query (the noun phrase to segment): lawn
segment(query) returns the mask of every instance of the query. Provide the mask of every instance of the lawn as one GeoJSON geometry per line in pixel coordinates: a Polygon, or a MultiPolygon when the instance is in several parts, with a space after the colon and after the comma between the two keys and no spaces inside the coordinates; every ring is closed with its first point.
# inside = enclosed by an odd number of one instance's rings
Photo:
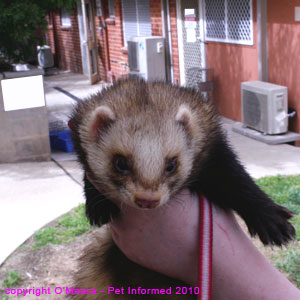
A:
{"type": "MultiPolygon", "coordinates": [[[[79,255],[82,251],[83,247],[88,241],[96,229],[90,230],[90,226],[85,216],[85,205],[79,205],[79,206],[63,216],[49,226],[40,230],[32,237],[28,243],[19,248],[19,256],[24,258],[28,257],[27,262],[32,265],[32,260],[37,257],[41,256],[40,271],[36,276],[42,281],[43,277],[49,278],[50,271],[47,266],[43,275],[43,270],[46,259],[48,263],[57,261],[55,265],[55,272],[61,273],[62,271],[58,269],[61,265],[62,270],[66,271],[67,278],[72,270],[73,266],[70,266],[70,270],[67,270],[70,264],[69,257],[79,255]],[[57,258],[52,257],[54,251],[57,258]],[[79,247],[80,242],[83,245],[79,247]]],[[[283,272],[300,288],[300,176],[277,176],[273,177],[264,177],[255,181],[275,202],[286,207],[296,214],[291,221],[295,227],[296,231],[296,241],[290,243],[287,247],[270,249],[260,246],[259,247],[272,263],[283,272]]],[[[11,262],[18,255],[14,254],[8,261],[8,266],[5,271],[4,281],[0,282],[0,299],[2,290],[2,294],[5,288],[29,284],[26,280],[26,273],[21,268],[18,259],[15,259],[16,263],[11,262]]]]}
{"type": "MultiPolygon", "coordinates": [[[[291,279],[300,287],[300,176],[276,176],[259,178],[256,182],[275,202],[286,207],[296,214],[291,220],[296,229],[296,238],[299,243],[294,243],[287,247],[279,250],[279,255],[271,257],[272,262],[281,270],[288,274],[291,279]]],[[[74,212],[67,214],[60,219],[54,227],[48,227],[38,232],[35,236],[36,242],[34,246],[35,249],[50,243],[55,244],[67,243],[72,240],[78,235],[89,230],[89,225],[84,213],[84,205],[81,205],[76,208],[74,212]]]]}
{"type": "Polygon", "coordinates": [[[34,236],[35,242],[33,246],[33,251],[43,246],[51,244],[65,244],[70,242],[74,240],[76,236],[80,235],[84,233],[90,229],[90,225],[85,215],[85,206],[86,205],[82,204],[77,207],[71,212],[64,215],[57,221],[55,225],[46,227],[37,232],[34,236]]]}
{"type": "Polygon", "coordinates": [[[271,260],[277,268],[286,273],[291,280],[300,288],[300,176],[277,176],[273,177],[267,177],[261,178],[256,181],[259,186],[277,203],[286,207],[296,214],[291,220],[296,230],[296,242],[292,243],[288,246],[279,250],[279,255],[271,257],[271,260]]]}

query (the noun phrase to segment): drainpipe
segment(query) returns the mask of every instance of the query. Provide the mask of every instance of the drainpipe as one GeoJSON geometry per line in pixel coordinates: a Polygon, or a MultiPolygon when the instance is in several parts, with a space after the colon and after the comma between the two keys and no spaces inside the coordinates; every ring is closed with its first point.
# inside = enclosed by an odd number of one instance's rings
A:
{"type": "Polygon", "coordinates": [[[169,0],[162,0],[162,13],[163,31],[163,35],[165,38],[165,44],[166,52],[165,50],[166,56],[166,74],[167,82],[173,83],[174,81],[173,59],[172,50],[171,28],[170,21],[169,4],[169,0]]]}
{"type": "Polygon", "coordinates": [[[257,21],[258,51],[258,68],[259,80],[268,82],[268,30],[267,7],[267,0],[257,0],[257,21]]]}

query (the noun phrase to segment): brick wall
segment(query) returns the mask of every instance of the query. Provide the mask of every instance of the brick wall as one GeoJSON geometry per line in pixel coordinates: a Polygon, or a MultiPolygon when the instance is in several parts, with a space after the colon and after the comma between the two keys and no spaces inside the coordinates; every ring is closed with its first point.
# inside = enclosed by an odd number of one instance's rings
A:
{"type": "MultiPolygon", "coordinates": [[[[95,15],[95,23],[96,37],[98,49],[98,67],[101,80],[110,81],[111,79],[115,80],[123,75],[128,74],[128,57],[126,49],[124,46],[122,24],[122,0],[115,0],[115,16],[112,20],[108,18],[108,0],[102,1],[103,7],[103,16],[99,17],[95,15]],[[102,33],[101,35],[98,28],[102,28],[102,33]]],[[[82,68],[80,42],[77,14],[71,15],[72,27],[66,28],[61,26],[60,16],[60,12],[54,12],[53,25],[49,26],[48,41],[51,47],[58,66],[62,69],[69,70],[73,72],[82,73],[82,68]]],[[[162,36],[163,32],[161,9],[161,1],[154,0],[150,0],[150,13],[152,32],[153,36],[162,36]]],[[[170,9],[171,13],[172,33],[173,46],[175,49],[174,57],[175,77],[179,82],[178,51],[176,36],[177,38],[176,23],[176,11],[175,7],[170,9]]],[[[173,1],[175,6],[175,0],[173,1]]]]}
{"type": "Polygon", "coordinates": [[[169,3],[169,7],[170,11],[169,12],[170,16],[171,34],[172,45],[173,65],[174,83],[176,84],[180,84],[180,80],[179,59],[178,45],[177,24],[176,4],[176,0],[170,0],[169,3]]]}
{"type": "Polygon", "coordinates": [[[52,23],[53,17],[54,12],[50,12],[46,18],[46,19],[49,25],[48,26],[48,31],[46,37],[47,35],[47,43],[50,47],[51,45],[51,49],[54,56],[55,58],[55,45],[54,32],[52,23]]]}
{"type": "MultiPolygon", "coordinates": [[[[110,64],[112,75],[114,80],[118,78],[123,75],[128,73],[128,66],[127,68],[128,58],[126,52],[122,51],[124,47],[123,39],[122,24],[122,5],[121,0],[115,0],[115,13],[114,24],[107,24],[108,38],[108,46],[109,52],[110,64]]],[[[105,7],[106,11],[108,11],[108,7],[105,7]]]]}
{"type": "Polygon", "coordinates": [[[71,27],[63,27],[61,24],[60,12],[53,12],[53,24],[49,28],[48,37],[48,41],[51,47],[52,51],[55,56],[55,61],[59,68],[65,70],[69,70],[75,73],[82,73],[82,65],[80,44],[80,40],[78,23],[77,14],[71,14],[71,27]]]}
{"type": "Polygon", "coordinates": [[[214,68],[214,101],[216,102],[219,112],[224,116],[239,121],[241,120],[241,82],[248,81],[258,80],[258,60],[257,37],[257,22],[256,18],[257,14],[257,10],[256,1],[253,1],[253,30],[254,44],[250,46],[227,43],[207,42],[206,45],[206,58],[207,66],[214,68]]]}
{"type": "Polygon", "coordinates": [[[162,36],[163,34],[162,16],[161,11],[162,8],[161,1],[154,0],[150,0],[150,15],[152,31],[152,35],[155,36],[162,36]]]}
{"type": "MultiPolygon", "coordinates": [[[[108,45],[109,53],[109,61],[111,73],[114,81],[118,78],[123,75],[128,74],[128,56],[124,45],[122,25],[122,0],[115,0],[115,18],[109,21],[114,21],[114,24],[109,24],[112,22],[107,22],[108,45]]],[[[157,36],[162,36],[162,26],[161,5],[161,1],[154,0],[150,0],[150,14],[152,29],[152,35],[157,36]]],[[[99,59],[98,63],[101,74],[106,72],[107,68],[105,49],[105,33],[104,31],[102,37],[97,33],[97,39],[100,46],[104,49],[101,54],[99,51],[99,59]]],[[[97,18],[96,23],[96,28],[100,23],[100,22],[104,23],[108,14],[107,0],[103,2],[104,6],[103,5],[104,17],[102,18],[97,18]]],[[[110,76],[106,76],[108,80],[110,76]]]]}
{"type": "MultiPolygon", "coordinates": [[[[105,16],[103,13],[102,17],[99,17],[95,15],[95,27],[97,46],[98,54],[97,52],[98,58],[98,69],[100,77],[100,80],[103,80],[107,82],[111,81],[108,75],[109,66],[109,62],[106,60],[108,59],[107,52],[106,40],[107,32],[105,28],[105,16]],[[102,32],[100,35],[99,28],[102,28],[102,32]]],[[[105,7],[103,9],[105,12],[105,7]]]]}

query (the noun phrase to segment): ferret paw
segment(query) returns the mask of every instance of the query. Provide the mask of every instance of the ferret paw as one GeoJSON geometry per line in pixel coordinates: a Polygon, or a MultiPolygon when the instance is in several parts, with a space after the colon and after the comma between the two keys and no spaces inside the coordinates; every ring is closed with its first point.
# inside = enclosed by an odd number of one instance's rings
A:
{"type": "Polygon", "coordinates": [[[255,213],[255,216],[253,216],[246,221],[247,226],[251,236],[255,236],[257,234],[264,245],[274,245],[279,246],[286,245],[290,240],[294,239],[295,235],[295,230],[291,223],[288,220],[294,215],[289,210],[284,207],[274,204],[273,206],[263,209],[259,212],[255,213]]]}

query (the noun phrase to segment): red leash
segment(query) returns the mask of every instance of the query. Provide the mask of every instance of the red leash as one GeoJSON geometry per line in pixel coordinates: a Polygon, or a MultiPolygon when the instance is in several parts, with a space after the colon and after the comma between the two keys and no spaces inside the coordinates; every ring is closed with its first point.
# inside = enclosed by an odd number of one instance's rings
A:
{"type": "Polygon", "coordinates": [[[197,298],[199,300],[211,300],[212,296],[212,251],[213,233],[212,206],[210,202],[206,200],[203,194],[200,198],[200,210],[199,233],[199,257],[198,280],[198,285],[200,291],[197,298]]]}

